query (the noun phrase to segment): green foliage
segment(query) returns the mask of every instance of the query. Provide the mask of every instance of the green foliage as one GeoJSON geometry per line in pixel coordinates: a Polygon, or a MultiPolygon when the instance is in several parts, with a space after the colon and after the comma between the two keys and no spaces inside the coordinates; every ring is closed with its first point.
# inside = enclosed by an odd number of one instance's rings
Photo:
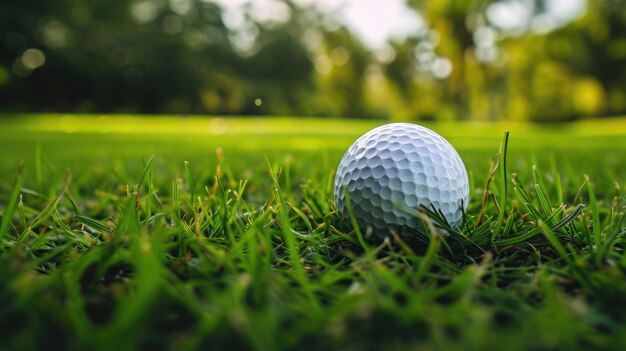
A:
{"type": "Polygon", "coordinates": [[[242,10],[244,19],[237,27],[227,27],[227,16],[216,2],[200,0],[170,1],[160,0],[60,1],[32,0],[0,4],[0,110],[24,112],[148,113],[338,116],[344,117],[436,120],[510,120],[557,121],[626,113],[626,40],[626,7],[623,1],[585,0],[586,12],[562,23],[546,15],[548,0],[514,2],[501,0],[457,0],[407,1],[408,5],[424,18],[425,27],[403,39],[391,40],[385,48],[367,48],[349,28],[313,6],[301,6],[290,0],[280,0],[291,16],[279,22],[262,22],[249,10],[242,10]],[[489,15],[491,7],[508,3],[526,6],[531,15],[520,28],[510,29],[499,27],[489,15]]]}
{"type": "MultiPolygon", "coordinates": [[[[416,238],[392,236],[382,242],[367,242],[335,213],[331,199],[334,168],[346,147],[370,122],[299,123],[300,134],[288,130],[298,127],[285,120],[261,121],[245,130],[250,120],[230,120],[230,133],[218,140],[210,134],[176,134],[176,128],[164,128],[173,134],[107,133],[80,131],[70,134],[58,130],[58,119],[23,124],[2,121],[0,145],[5,152],[0,163],[0,204],[4,234],[0,239],[0,343],[4,348],[125,349],[319,349],[323,348],[374,349],[440,348],[447,349],[612,349],[626,339],[626,321],[620,309],[626,295],[626,258],[623,247],[626,230],[626,199],[623,175],[625,129],[575,126],[584,130],[586,136],[529,125],[516,125],[497,153],[503,130],[489,130],[472,125],[430,125],[457,145],[472,178],[471,200],[462,228],[449,228],[437,214],[426,209],[420,215],[429,230],[416,238]],[[269,140],[280,139],[281,132],[298,143],[307,143],[307,136],[337,140],[321,148],[266,147],[269,140]],[[9,136],[39,126],[16,139],[9,136]],[[26,160],[16,175],[20,159],[26,160]]],[[[173,126],[182,119],[151,120],[151,128],[173,126]]]]}

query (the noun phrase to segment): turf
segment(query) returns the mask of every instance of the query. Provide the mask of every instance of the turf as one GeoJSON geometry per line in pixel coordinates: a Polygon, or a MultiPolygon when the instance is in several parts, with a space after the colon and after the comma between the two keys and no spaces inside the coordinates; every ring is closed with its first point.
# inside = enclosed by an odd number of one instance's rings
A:
{"type": "Polygon", "coordinates": [[[437,214],[422,208],[418,213],[428,230],[413,237],[390,236],[382,242],[373,241],[341,220],[332,206],[332,175],[343,152],[359,134],[385,121],[290,119],[143,118],[132,116],[4,116],[0,126],[0,349],[37,349],[49,347],[68,349],[464,349],[614,349],[626,343],[626,255],[623,248],[626,235],[626,120],[585,121],[564,125],[450,123],[428,124],[458,147],[470,174],[471,200],[461,229],[449,228],[437,214]]]}

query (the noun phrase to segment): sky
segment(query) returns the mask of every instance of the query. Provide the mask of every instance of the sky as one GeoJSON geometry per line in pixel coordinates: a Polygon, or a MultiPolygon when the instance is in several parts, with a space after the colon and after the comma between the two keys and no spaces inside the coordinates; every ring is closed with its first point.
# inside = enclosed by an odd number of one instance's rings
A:
{"type": "MultiPolygon", "coordinates": [[[[426,29],[426,20],[417,13],[406,6],[406,0],[293,0],[298,4],[304,6],[313,6],[335,18],[339,22],[349,27],[363,42],[369,49],[381,49],[390,38],[402,39],[409,35],[414,34],[426,29]]],[[[527,27],[530,22],[530,30],[540,33],[552,30],[583,14],[586,4],[586,0],[547,0],[546,7],[547,11],[544,16],[533,17],[533,0],[503,0],[489,5],[486,11],[486,17],[492,25],[502,30],[513,31],[519,31],[527,27]]],[[[289,10],[286,5],[277,0],[204,0],[217,2],[225,11],[225,22],[231,29],[241,26],[244,20],[241,10],[243,6],[249,6],[254,17],[260,21],[269,22],[273,21],[280,22],[289,17],[289,10]]]]}
{"type": "Polygon", "coordinates": [[[494,3],[487,7],[486,12],[486,16],[490,23],[501,29],[514,31],[524,29],[530,22],[530,30],[540,33],[544,32],[548,32],[582,15],[586,6],[586,0],[546,0],[546,10],[544,14],[533,18],[534,8],[534,0],[506,0],[494,3]]]}
{"type": "Polygon", "coordinates": [[[416,12],[407,7],[404,0],[347,0],[343,1],[331,0],[299,0],[298,3],[314,3],[325,12],[334,14],[338,21],[347,25],[355,34],[359,36],[366,46],[373,48],[380,48],[391,38],[403,38],[410,34],[426,29],[426,24],[423,18],[416,12]]]}

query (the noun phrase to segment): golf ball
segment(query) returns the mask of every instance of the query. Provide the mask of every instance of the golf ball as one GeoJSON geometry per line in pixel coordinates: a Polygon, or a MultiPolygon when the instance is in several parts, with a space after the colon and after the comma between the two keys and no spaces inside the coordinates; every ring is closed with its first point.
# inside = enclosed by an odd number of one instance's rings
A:
{"type": "Polygon", "coordinates": [[[349,220],[346,192],[348,192],[353,215],[360,229],[371,232],[375,235],[386,236],[392,229],[402,234],[407,228],[420,229],[420,221],[412,210],[417,210],[423,205],[429,208],[433,207],[442,213],[452,226],[458,226],[462,220],[462,213],[467,207],[469,195],[469,184],[467,172],[462,160],[453,146],[437,133],[422,126],[406,123],[391,123],[371,130],[356,140],[349,148],[341,160],[335,177],[334,190],[336,208],[346,220],[349,220]]]}

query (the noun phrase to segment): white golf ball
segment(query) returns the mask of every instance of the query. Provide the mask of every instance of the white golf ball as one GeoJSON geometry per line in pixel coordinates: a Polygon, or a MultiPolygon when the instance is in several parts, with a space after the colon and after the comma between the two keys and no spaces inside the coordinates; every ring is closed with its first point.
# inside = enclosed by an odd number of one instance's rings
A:
{"type": "Polygon", "coordinates": [[[412,210],[419,210],[421,205],[441,211],[451,226],[458,226],[462,221],[462,213],[467,207],[469,196],[469,184],[467,172],[462,160],[454,147],[440,135],[429,129],[418,125],[406,123],[393,123],[378,127],[368,132],[355,141],[346,152],[341,160],[336,174],[334,188],[336,208],[347,221],[349,217],[345,188],[348,191],[353,214],[360,229],[371,232],[375,235],[385,236],[392,230],[403,233],[406,228],[420,229],[420,221],[412,210]]]}

